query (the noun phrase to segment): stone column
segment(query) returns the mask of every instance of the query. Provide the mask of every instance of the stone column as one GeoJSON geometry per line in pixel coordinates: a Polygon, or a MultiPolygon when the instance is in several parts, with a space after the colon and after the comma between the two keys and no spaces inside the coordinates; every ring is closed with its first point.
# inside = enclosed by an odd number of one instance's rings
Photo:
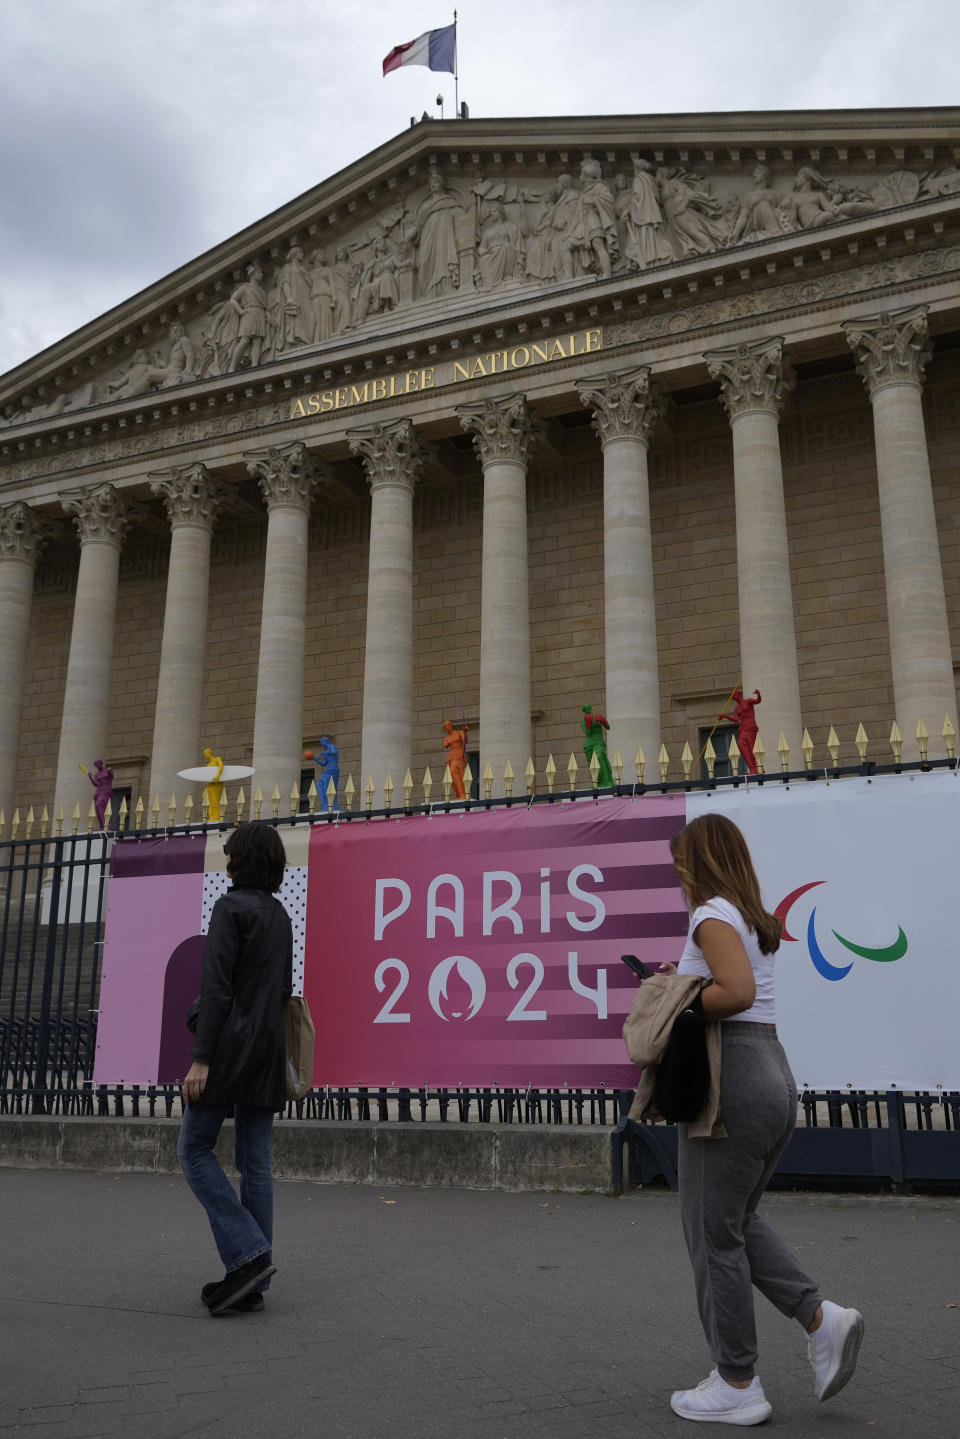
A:
{"type": "Polygon", "coordinates": [[[411,760],[413,639],[413,493],[425,453],[409,418],[347,431],[350,452],[361,455],[372,496],[370,532],[362,726],[362,784],[372,777],[379,796],[388,773],[398,791],[411,760]]]}
{"type": "Polygon", "coordinates": [[[489,762],[493,768],[493,796],[504,795],[504,767],[509,759],[519,780],[531,754],[531,701],[526,498],[526,466],[534,429],[523,395],[513,394],[457,409],[463,429],[473,434],[473,443],[484,473],[481,610],[480,712],[481,774],[489,762]]]}
{"type": "Polygon", "coordinates": [[[619,748],[628,775],[639,747],[649,763],[654,763],[661,747],[660,704],[648,471],[648,437],[662,405],[651,382],[649,366],[622,373],[612,373],[577,383],[581,399],[594,412],[593,424],[602,440],[604,491],[605,714],[610,724],[609,747],[612,755],[619,748]]]}
{"type": "Polygon", "coordinates": [[[762,705],[755,714],[767,753],[767,769],[776,764],[776,746],[783,731],[797,760],[803,731],[778,423],[783,398],[796,382],[783,353],[782,337],[713,351],[705,355],[708,371],[721,385],[721,398],[730,419],[733,441],[741,663],[744,694],[761,691],[762,705]]]}
{"type": "Polygon", "coordinates": [[[956,692],[922,404],[923,371],[932,351],[927,332],[926,305],[846,322],[843,326],[872,401],[888,620],[896,717],[904,737],[904,758],[917,758],[916,725],[922,718],[931,736],[931,755],[940,751],[939,736],[945,715],[957,726],[956,692]]]}
{"type": "Polygon", "coordinates": [[[72,811],[79,801],[83,828],[94,790],[78,766],[91,768],[96,757],[110,762],[106,750],[109,694],[118,588],[120,553],[125,532],[129,526],[127,507],[116,489],[107,482],[61,496],[62,509],[73,517],[80,536],[81,548],[65,687],[56,779],[54,817],[62,805],[65,833],[69,833],[72,811]]]}
{"type": "Polygon", "coordinates": [[[12,817],[18,768],[20,722],[30,623],[36,559],[43,542],[42,527],[34,511],[25,503],[17,502],[0,508],[0,675],[4,676],[0,690],[0,807],[8,826],[12,817]]]}
{"type": "Polygon", "coordinates": [[[213,483],[204,465],[198,463],[178,468],[150,481],[153,493],[162,496],[172,531],[147,804],[157,795],[164,806],[172,792],[183,798],[184,784],[177,771],[202,763],[202,707],[208,607],[211,536],[215,516],[226,494],[213,483]]]}
{"type": "Polygon", "coordinates": [[[250,474],[257,478],[268,507],[268,517],[254,733],[252,793],[261,788],[264,798],[263,818],[270,815],[270,797],[275,786],[280,788],[282,814],[289,814],[289,796],[302,768],[302,731],[309,510],[320,475],[302,443],[295,442],[286,446],[243,456],[250,474]]]}

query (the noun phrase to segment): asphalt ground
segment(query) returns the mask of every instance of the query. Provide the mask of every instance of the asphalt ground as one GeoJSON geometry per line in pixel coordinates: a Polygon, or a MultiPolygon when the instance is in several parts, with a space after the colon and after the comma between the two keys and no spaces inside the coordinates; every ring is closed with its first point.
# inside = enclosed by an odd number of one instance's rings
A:
{"type": "MultiPolygon", "coordinates": [[[[282,1183],[277,1185],[276,1275],[263,1313],[211,1318],[199,1301],[200,1286],[221,1274],[204,1214],[179,1177],[0,1170],[0,1435],[39,1439],[121,1436],[125,1439],[320,1439],[655,1439],[694,1431],[668,1409],[671,1389],[695,1385],[712,1368],[697,1319],[675,1195],[648,1191],[618,1199],[594,1195],[515,1194],[282,1183]]],[[[960,1199],[770,1195],[765,1209],[831,1298],[863,1311],[867,1331],[857,1373],[837,1399],[816,1405],[803,1333],[758,1297],[761,1378],[775,1411],[764,1432],[829,1439],[957,1439],[960,1413],[960,1199]]]]}

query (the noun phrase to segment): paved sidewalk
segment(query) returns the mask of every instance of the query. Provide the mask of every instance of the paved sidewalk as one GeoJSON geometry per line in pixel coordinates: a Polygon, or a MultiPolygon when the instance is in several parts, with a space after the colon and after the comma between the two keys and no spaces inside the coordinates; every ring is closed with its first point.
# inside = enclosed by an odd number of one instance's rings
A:
{"type": "MultiPolygon", "coordinates": [[[[556,1439],[657,1439],[697,1432],[669,1412],[669,1391],[698,1382],[711,1368],[698,1325],[674,1195],[648,1192],[618,1200],[589,1196],[350,1188],[288,1182],[278,1186],[277,1274],[264,1314],[211,1319],[198,1301],[200,1285],[220,1275],[205,1218],[179,1178],[1,1170],[0,1183],[0,1436],[67,1439],[115,1435],[133,1439],[556,1439]]],[[[788,1436],[955,1439],[960,1419],[960,1200],[843,1198],[773,1195],[767,1211],[830,1296],[863,1309],[868,1330],[857,1375],[837,1400],[815,1406],[802,1333],[759,1299],[762,1379],[775,1411],[766,1431],[788,1436]]]]}

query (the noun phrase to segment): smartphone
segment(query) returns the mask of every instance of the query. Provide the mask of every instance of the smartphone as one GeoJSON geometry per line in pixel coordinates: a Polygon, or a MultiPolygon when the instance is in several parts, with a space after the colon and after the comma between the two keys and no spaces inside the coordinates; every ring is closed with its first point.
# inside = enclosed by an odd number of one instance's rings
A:
{"type": "Polygon", "coordinates": [[[631,954],[624,954],[619,957],[641,980],[650,979],[655,973],[655,971],[635,956],[631,954]]]}

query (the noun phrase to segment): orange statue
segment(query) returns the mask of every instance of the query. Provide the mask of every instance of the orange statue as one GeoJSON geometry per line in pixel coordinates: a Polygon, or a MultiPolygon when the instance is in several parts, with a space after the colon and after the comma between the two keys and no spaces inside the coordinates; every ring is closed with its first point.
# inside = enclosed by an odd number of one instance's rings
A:
{"type": "Polygon", "coordinates": [[[464,723],[461,728],[455,729],[451,721],[445,720],[442,724],[447,736],[444,740],[444,750],[449,752],[447,757],[455,798],[462,800],[466,798],[464,780],[468,726],[464,723]]]}

